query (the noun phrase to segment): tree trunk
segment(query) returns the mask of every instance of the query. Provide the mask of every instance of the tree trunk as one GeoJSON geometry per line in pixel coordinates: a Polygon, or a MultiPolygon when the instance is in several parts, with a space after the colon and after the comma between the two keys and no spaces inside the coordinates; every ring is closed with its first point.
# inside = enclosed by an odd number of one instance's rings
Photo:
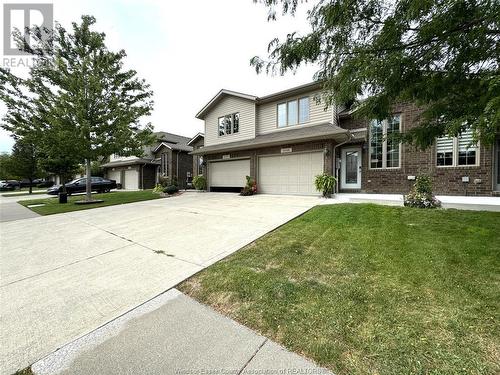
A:
{"type": "Polygon", "coordinates": [[[85,200],[87,201],[91,201],[92,200],[91,193],[91,163],[90,159],[87,159],[85,160],[86,164],[86,196],[85,200]]]}
{"type": "Polygon", "coordinates": [[[32,180],[33,182],[32,178],[29,178],[29,194],[32,194],[32,180]]]}
{"type": "Polygon", "coordinates": [[[62,174],[60,175],[59,176],[59,181],[62,186],[62,192],[65,193],[66,193],[66,188],[65,183],[66,179],[64,175],[62,174]]]}

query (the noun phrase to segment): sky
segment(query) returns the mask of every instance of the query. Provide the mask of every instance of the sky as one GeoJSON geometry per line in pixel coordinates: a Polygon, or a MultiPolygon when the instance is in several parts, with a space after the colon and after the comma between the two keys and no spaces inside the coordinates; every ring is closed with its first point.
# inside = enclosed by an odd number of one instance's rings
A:
{"type": "MultiPolygon", "coordinates": [[[[94,30],[104,32],[108,48],[112,50],[124,49],[127,54],[126,67],[135,69],[151,86],[154,93],[155,108],[151,116],[142,121],[152,123],[156,131],[165,131],[190,137],[203,131],[203,121],[196,119],[195,114],[222,88],[260,96],[313,81],[315,66],[305,66],[296,72],[280,76],[257,75],[254,68],[249,65],[250,58],[256,55],[266,57],[268,43],[275,37],[282,39],[292,32],[303,34],[309,30],[306,13],[313,1],[303,1],[295,17],[281,15],[277,21],[267,21],[268,9],[260,2],[249,0],[185,0],[181,1],[163,0],[53,0],[54,19],[68,29],[74,21],[78,22],[83,14],[93,15],[97,20],[94,30]]],[[[9,134],[0,129],[0,152],[10,152],[13,142],[9,134]]],[[[26,75],[26,68],[14,68],[13,72],[21,76],[26,75]]],[[[4,116],[6,109],[0,102],[0,117],[4,116]]],[[[2,3],[17,3],[17,1],[2,1],[2,3]]],[[[49,0],[38,1],[46,4],[49,0]]]]}

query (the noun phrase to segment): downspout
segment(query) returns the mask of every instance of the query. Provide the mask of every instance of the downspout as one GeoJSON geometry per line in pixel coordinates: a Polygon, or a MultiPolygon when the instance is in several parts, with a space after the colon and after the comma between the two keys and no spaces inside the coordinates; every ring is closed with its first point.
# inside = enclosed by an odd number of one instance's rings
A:
{"type": "Polygon", "coordinates": [[[144,168],[146,165],[146,163],[144,163],[141,168],[141,190],[144,190],[144,168]]]}

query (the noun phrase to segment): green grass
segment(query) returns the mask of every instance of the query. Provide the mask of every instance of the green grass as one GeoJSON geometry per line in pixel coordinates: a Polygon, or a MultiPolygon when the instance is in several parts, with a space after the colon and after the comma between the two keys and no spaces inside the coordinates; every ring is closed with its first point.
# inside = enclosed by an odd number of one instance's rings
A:
{"type": "Polygon", "coordinates": [[[68,203],[64,204],[59,204],[57,196],[49,198],[18,201],[18,203],[24,206],[39,204],[45,204],[42,206],[29,208],[33,211],[41,215],[48,215],[73,211],[90,209],[107,206],[130,203],[160,198],[159,194],[152,193],[152,190],[145,190],[141,191],[119,192],[114,192],[102,194],[92,194],[94,199],[101,199],[105,202],[87,205],[76,205],[74,201],[80,201],[85,199],[84,195],[68,196],[68,203]]]}
{"type": "Polygon", "coordinates": [[[450,210],[425,210],[364,204],[352,205],[346,204],[317,207],[181,284],[179,288],[186,293],[296,352],[312,359],[339,374],[500,374],[499,286],[500,276],[500,213],[450,210]]]}

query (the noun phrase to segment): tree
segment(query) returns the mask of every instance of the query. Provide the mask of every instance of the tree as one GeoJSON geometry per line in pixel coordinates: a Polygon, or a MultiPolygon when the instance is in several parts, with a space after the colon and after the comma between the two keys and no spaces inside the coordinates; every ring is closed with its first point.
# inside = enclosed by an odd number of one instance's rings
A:
{"type": "Polygon", "coordinates": [[[38,150],[35,144],[27,138],[25,139],[18,139],[14,144],[8,166],[11,173],[20,179],[27,179],[29,182],[29,193],[32,194],[32,186],[33,180],[41,175],[38,150]]]}
{"type": "MultiPolygon", "coordinates": [[[[150,114],[153,107],[152,92],[144,80],[138,78],[135,70],[125,70],[123,66],[126,55],[124,51],[115,52],[109,51],[105,44],[105,35],[91,30],[91,26],[95,23],[95,18],[83,15],[81,25],[73,23],[71,33],[67,31],[61,25],[57,25],[47,40],[42,39],[40,29],[36,27],[27,30],[34,44],[28,45],[24,42],[24,35],[16,33],[15,38],[20,49],[38,56],[34,65],[30,70],[30,77],[26,84],[37,99],[35,106],[42,119],[42,134],[54,126],[59,131],[51,132],[56,143],[61,142],[61,147],[56,147],[60,152],[69,151],[81,160],[85,160],[87,176],[87,189],[86,200],[91,200],[91,162],[112,154],[131,155],[142,155],[143,145],[153,141],[151,123],[141,127],[140,123],[141,118],[150,114]],[[58,135],[67,134],[72,141],[70,151],[68,142],[60,139],[58,135]]],[[[61,155],[60,161],[65,161],[69,155],[61,155]]]]}
{"type": "Polygon", "coordinates": [[[9,180],[14,179],[18,176],[16,176],[12,174],[11,161],[11,155],[7,153],[4,152],[0,153],[0,180],[9,180]]]}
{"type": "MultiPolygon", "coordinates": [[[[256,56],[250,60],[258,72],[264,71],[271,73],[293,71],[306,63],[319,64],[319,69],[314,78],[323,81],[327,97],[326,104],[331,106],[334,102],[349,103],[366,96],[356,113],[359,117],[383,119],[389,116],[392,104],[397,101],[411,101],[424,108],[420,126],[403,135],[403,139],[424,148],[430,145],[436,137],[446,134],[454,136],[471,126],[477,139],[490,144],[500,130],[500,3],[496,0],[457,0],[451,1],[429,0],[321,0],[307,13],[312,31],[306,35],[288,34],[285,40],[273,39],[269,45],[269,56],[266,60],[256,56]]],[[[277,7],[294,16],[299,0],[263,0],[269,10],[269,18],[275,20],[277,7]]]]}

